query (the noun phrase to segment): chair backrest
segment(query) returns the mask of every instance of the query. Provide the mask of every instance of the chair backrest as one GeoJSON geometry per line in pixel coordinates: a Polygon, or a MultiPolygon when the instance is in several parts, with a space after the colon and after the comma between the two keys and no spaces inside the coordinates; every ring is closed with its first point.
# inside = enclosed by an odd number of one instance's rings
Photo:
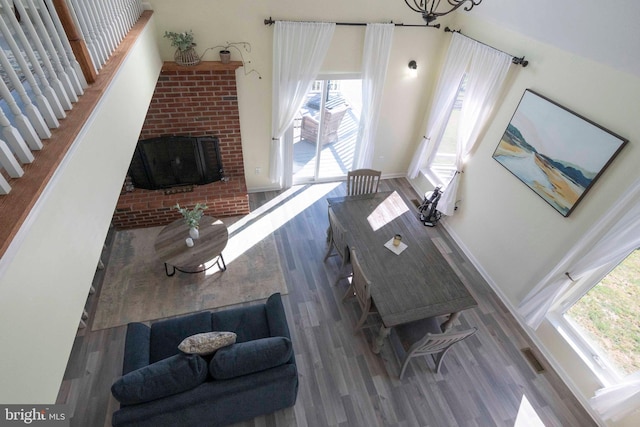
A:
{"type": "Polygon", "coordinates": [[[348,108],[343,106],[344,107],[337,108],[330,110],[326,110],[325,114],[324,127],[324,134],[327,135],[332,132],[336,132],[340,126],[342,120],[345,114],[348,110],[348,108]]]}
{"type": "Polygon", "coordinates": [[[477,328],[473,328],[462,331],[454,331],[438,334],[427,333],[424,338],[414,343],[407,352],[407,357],[414,357],[437,353],[445,351],[450,347],[456,343],[463,340],[477,332],[477,328]]]}
{"type": "Polygon", "coordinates": [[[331,228],[332,238],[333,244],[340,257],[346,262],[349,256],[347,240],[347,232],[343,225],[337,218],[333,210],[330,208],[328,209],[329,223],[331,228]]]}
{"type": "Polygon", "coordinates": [[[369,169],[356,169],[358,170],[349,171],[347,177],[347,195],[356,195],[374,193],[378,191],[380,176],[381,178],[381,171],[369,169]]]}
{"type": "Polygon", "coordinates": [[[353,275],[352,276],[352,284],[359,304],[363,312],[368,312],[371,305],[371,289],[372,283],[366,276],[363,271],[358,259],[355,248],[352,248],[350,254],[350,259],[352,266],[353,275]]]}

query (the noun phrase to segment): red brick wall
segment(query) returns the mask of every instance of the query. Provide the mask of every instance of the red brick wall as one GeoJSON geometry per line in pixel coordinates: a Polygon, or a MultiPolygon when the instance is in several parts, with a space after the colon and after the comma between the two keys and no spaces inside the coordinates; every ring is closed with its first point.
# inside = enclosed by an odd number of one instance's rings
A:
{"type": "Polygon", "coordinates": [[[245,214],[249,212],[248,196],[245,182],[235,75],[233,67],[220,67],[219,63],[204,63],[195,67],[177,67],[171,64],[166,64],[159,79],[139,139],[146,139],[164,135],[219,136],[220,154],[226,180],[195,187],[192,192],[165,194],[165,190],[149,190],[132,188],[130,179],[126,180],[113,217],[113,225],[119,228],[137,228],[163,225],[181,217],[172,207],[176,204],[191,207],[197,203],[205,203],[208,207],[206,214],[217,217],[245,214]]]}

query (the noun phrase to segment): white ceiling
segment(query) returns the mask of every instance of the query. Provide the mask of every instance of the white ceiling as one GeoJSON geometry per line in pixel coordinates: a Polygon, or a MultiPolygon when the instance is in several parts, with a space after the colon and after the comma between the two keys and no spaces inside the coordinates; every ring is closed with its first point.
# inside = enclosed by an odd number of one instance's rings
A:
{"type": "Polygon", "coordinates": [[[608,65],[614,68],[640,76],[640,2],[635,0],[484,0],[479,6],[474,7],[470,13],[540,41],[608,65]]]}

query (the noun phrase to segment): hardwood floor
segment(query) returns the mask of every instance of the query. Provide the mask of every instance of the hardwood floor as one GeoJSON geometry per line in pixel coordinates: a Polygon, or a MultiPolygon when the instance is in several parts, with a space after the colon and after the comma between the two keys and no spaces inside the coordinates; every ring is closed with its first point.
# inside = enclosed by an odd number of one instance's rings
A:
{"type": "MultiPolygon", "coordinates": [[[[338,274],[339,260],[337,256],[323,262],[326,249],[327,209],[325,198],[344,195],[345,187],[344,183],[297,187],[279,192],[255,193],[250,195],[252,214],[258,216],[250,223],[272,226],[289,292],[283,299],[289,322],[299,371],[300,385],[298,399],[295,407],[237,425],[237,427],[284,426],[513,426],[522,406],[530,404],[545,426],[596,426],[594,422],[544,360],[540,360],[546,371],[537,374],[522,352],[523,348],[535,348],[497,297],[440,225],[428,231],[480,305],[464,312],[458,321],[458,328],[476,326],[479,330],[476,335],[457,345],[448,354],[440,373],[434,374],[432,360],[418,359],[411,362],[402,381],[398,379],[399,365],[387,342],[379,356],[370,351],[373,327],[356,334],[352,331],[359,314],[356,302],[340,302],[348,282],[344,280],[332,286],[338,274]]],[[[110,426],[112,412],[119,406],[110,393],[110,384],[120,375],[122,359],[125,327],[90,332],[97,296],[93,295],[86,306],[90,314],[87,328],[79,330],[57,402],[69,404],[73,415],[70,425],[79,427],[110,426]]],[[[397,190],[411,199],[419,198],[404,179],[381,180],[380,191],[397,190]]],[[[97,271],[95,283],[99,290],[102,271],[97,271]]],[[[108,249],[104,259],[108,263],[108,249]]]]}

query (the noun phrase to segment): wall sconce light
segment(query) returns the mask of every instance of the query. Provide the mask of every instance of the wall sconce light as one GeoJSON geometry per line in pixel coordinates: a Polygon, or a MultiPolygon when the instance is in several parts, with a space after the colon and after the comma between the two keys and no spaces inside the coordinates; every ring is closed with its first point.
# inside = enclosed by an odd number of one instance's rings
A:
{"type": "Polygon", "coordinates": [[[408,64],[409,72],[409,74],[413,77],[417,76],[417,64],[415,60],[411,60],[408,64]]]}

